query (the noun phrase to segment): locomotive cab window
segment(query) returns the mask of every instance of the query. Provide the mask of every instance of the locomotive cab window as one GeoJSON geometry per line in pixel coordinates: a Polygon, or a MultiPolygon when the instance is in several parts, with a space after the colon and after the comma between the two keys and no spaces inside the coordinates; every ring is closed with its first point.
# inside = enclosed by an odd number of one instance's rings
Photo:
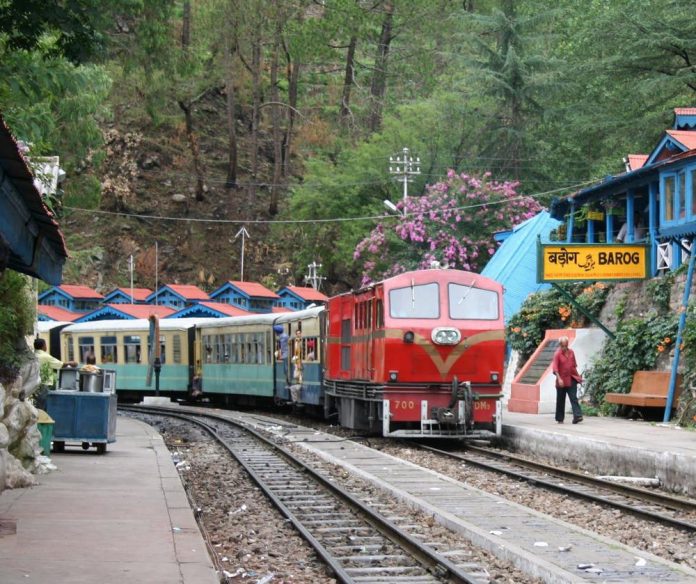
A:
{"type": "Polygon", "coordinates": [[[497,292],[458,284],[450,283],[448,289],[450,318],[455,319],[482,320],[497,320],[499,317],[499,300],[497,292]]]}
{"type": "Polygon", "coordinates": [[[402,288],[394,289],[389,291],[389,313],[392,318],[439,318],[439,285],[436,283],[416,285],[415,284],[402,288]]]}

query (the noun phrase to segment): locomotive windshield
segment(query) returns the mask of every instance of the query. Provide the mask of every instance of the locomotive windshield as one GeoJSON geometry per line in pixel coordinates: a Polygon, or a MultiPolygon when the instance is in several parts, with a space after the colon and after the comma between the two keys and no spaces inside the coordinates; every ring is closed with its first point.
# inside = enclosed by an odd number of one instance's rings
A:
{"type": "Polygon", "coordinates": [[[448,288],[449,296],[449,302],[450,318],[455,319],[480,320],[497,320],[499,317],[499,311],[498,294],[494,291],[476,288],[472,285],[468,286],[458,284],[450,283],[448,288]]]}
{"type": "Polygon", "coordinates": [[[412,284],[407,287],[390,290],[389,295],[390,317],[395,318],[439,318],[439,287],[437,283],[429,283],[431,284],[417,285],[412,284]]]}

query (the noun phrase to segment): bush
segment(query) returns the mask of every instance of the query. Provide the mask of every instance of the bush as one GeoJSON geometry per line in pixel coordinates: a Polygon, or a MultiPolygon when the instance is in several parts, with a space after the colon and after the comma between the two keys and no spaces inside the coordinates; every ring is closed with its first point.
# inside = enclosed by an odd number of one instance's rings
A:
{"type": "Polygon", "coordinates": [[[0,381],[5,383],[15,379],[23,359],[24,337],[31,333],[34,319],[34,309],[30,297],[26,278],[16,272],[10,270],[6,270],[0,274],[0,381]]]}
{"type": "Polygon", "coordinates": [[[594,404],[601,405],[607,414],[614,407],[602,405],[606,392],[627,393],[632,385],[633,375],[638,370],[654,370],[658,357],[672,348],[677,330],[677,318],[673,315],[659,315],[654,313],[643,319],[629,319],[620,323],[614,339],[607,339],[601,355],[588,371],[583,372],[586,394],[594,404]]]}
{"type": "MultiPolygon", "coordinates": [[[[507,339],[512,349],[517,350],[521,357],[521,362],[525,362],[533,353],[544,338],[547,329],[576,328],[588,326],[588,317],[570,303],[566,295],[555,287],[547,291],[539,292],[529,296],[523,304],[519,312],[510,319],[507,328],[507,339]]],[[[605,302],[611,286],[603,283],[596,283],[588,286],[583,284],[565,284],[560,287],[574,299],[577,304],[594,317],[598,316],[605,302]]]]}

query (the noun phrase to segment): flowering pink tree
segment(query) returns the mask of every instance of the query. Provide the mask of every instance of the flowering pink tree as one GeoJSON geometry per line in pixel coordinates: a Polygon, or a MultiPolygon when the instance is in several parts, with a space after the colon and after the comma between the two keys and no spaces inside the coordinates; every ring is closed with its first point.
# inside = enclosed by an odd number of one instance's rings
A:
{"type": "Polygon", "coordinates": [[[423,196],[411,197],[397,205],[406,214],[400,218],[394,217],[395,225],[381,223],[355,248],[354,259],[362,262],[363,285],[412,269],[428,268],[434,260],[450,267],[478,272],[495,252],[496,244],[493,233],[511,228],[538,213],[542,208],[533,198],[517,194],[517,182],[499,182],[491,180],[489,172],[480,177],[458,174],[450,170],[445,181],[428,186],[423,196]]]}

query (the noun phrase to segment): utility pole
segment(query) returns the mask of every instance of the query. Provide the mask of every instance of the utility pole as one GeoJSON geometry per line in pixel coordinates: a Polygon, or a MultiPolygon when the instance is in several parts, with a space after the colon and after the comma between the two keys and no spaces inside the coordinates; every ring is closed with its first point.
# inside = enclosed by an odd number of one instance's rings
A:
{"type": "Polygon", "coordinates": [[[310,283],[315,290],[319,290],[321,286],[322,281],[325,280],[325,277],[319,276],[316,270],[321,268],[323,264],[318,264],[314,261],[308,265],[308,273],[305,277],[305,281],[310,283]]]}
{"type": "Polygon", "coordinates": [[[129,257],[129,261],[130,283],[130,288],[131,304],[134,304],[134,293],[133,291],[134,287],[133,283],[134,261],[132,253],[129,257]]]}
{"type": "Polygon", "coordinates": [[[250,236],[248,232],[244,226],[236,233],[235,238],[236,239],[241,235],[242,239],[241,254],[241,262],[240,277],[240,281],[244,281],[244,265],[245,243],[245,238],[250,236]]]}
{"type": "Polygon", "coordinates": [[[403,182],[403,202],[405,203],[408,196],[408,183],[413,181],[414,176],[421,174],[419,157],[413,158],[410,153],[409,148],[404,147],[401,154],[390,156],[389,161],[390,165],[389,170],[390,174],[394,175],[396,179],[403,182]]]}

